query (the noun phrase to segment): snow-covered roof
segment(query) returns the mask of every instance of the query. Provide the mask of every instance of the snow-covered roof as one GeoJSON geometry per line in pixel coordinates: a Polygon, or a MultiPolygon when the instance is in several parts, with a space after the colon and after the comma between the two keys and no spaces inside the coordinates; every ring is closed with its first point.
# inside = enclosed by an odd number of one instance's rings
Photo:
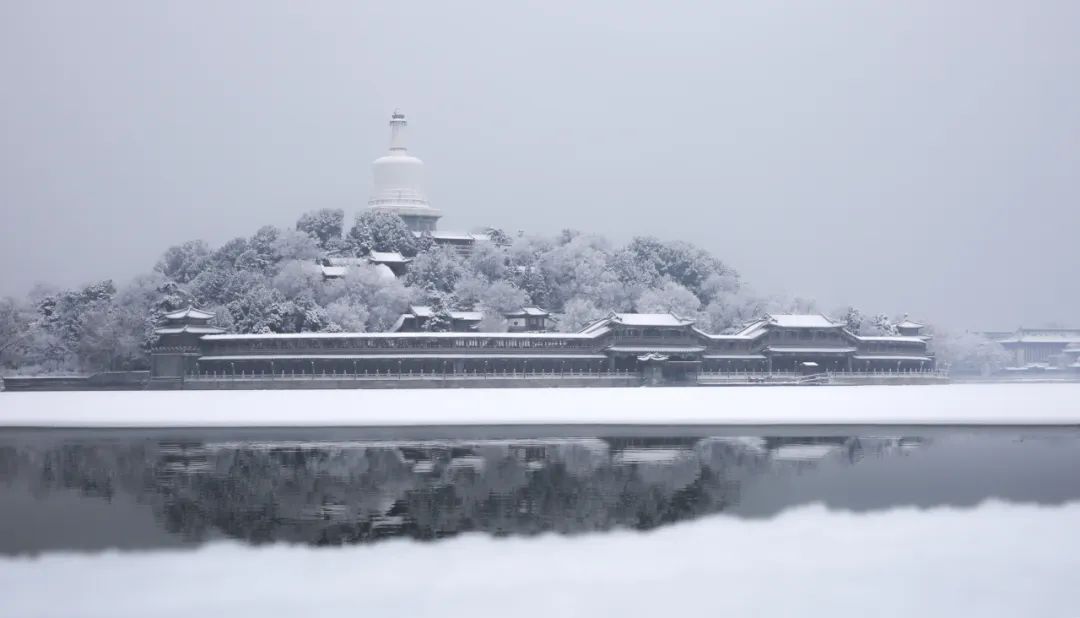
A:
{"type": "Polygon", "coordinates": [[[922,344],[926,342],[922,337],[914,336],[904,336],[895,335],[891,336],[855,336],[859,341],[868,342],[884,342],[907,343],[917,343],[922,344]]]}
{"type": "MultiPolygon", "coordinates": [[[[484,313],[475,311],[450,311],[450,315],[454,319],[466,321],[481,321],[484,313]]],[[[423,306],[415,305],[410,307],[410,311],[413,316],[420,318],[431,318],[434,314],[433,309],[429,306],[423,306]]]]}
{"type": "Polygon", "coordinates": [[[207,341],[298,339],[346,339],[443,338],[542,339],[593,339],[597,335],[577,333],[521,332],[517,333],[505,332],[451,332],[314,332],[292,333],[259,333],[207,335],[202,338],[207,341]]]}
{"type": "Polygon", "coordinates": [[[1066,344],[1073,343],[1080,343],[1080,332],[1074,335],[1065,332],[1061,334],[1046,333],[1032,334],[1026,334],[1005,339],[999,340],[996,342],[1003,344],[1034,343],[1066,344]]]}
{"type": "Polygon", "coordinates": [[[330,266],[357,266],[366,264],[369,260],[365,257],[339,256],[327,257],[323,259],[325,263],[330,266]]]}
{"type": "Polygon", "coordinates": [[[533,317],[547,317],[551,315],[549,312],[537,307],[523,307],[521,310],[505,313],[504,316],[509,317],[522,317],[526,316],[533,317]]]}
{"type": "Polygon", "coordinates": [[[747,340],[754,339],[761,336],[767,332],[766,326],[769,324],[766,320],[758,320],[745,325],[741,330],[734,334],[724,335],[719,335],[707,333],[698,329],[694,329],[701,334],[714,340],[747,340]]]}
{"type": "Polygon", "coordinates": [[[897,325],[898,328],[912,329],[923,328],[925,325],[906,319],[897,325]]]}
{"type": "Polygon", "coordinates": [[[932,358],[924,356],[885,355],[854,355],[852,359],[859,360],[899,361],[912,361],[929,362],[932,358]]]}
{"type": "Polygon", "coordinates": [[[770,323],[780,327],[791,328],[833,328],[842,326],[842,324],[836,323],[821,314],[769,314],[767,318],[770,323]]]}
{"type": "Polygon", "coordinates": [[[481,235],[466,233],[443,231],[427,231],[429,232],[413,231],[414,236],[421,237],[425,235],[429,235],[435,240],[475,242],[481,235]]]}
{"type": "Polygon", "coordinates": [[[430,359],[438,360],[449,359],[503,359],[507,358],[520,359],[561,359],[570,360],[577,359],[598,360],[608,358],[602,354],[588,354],[539,352],[534,354],[529,348],[521,348],[514,352],[462,354],[424,353],[351,354],[330,354],[320,355],[298,354],[246,355],[211,355],[199,357],[199,361],[214,361],[218,362],[268,360],[296,360],[300,361],[317,360],[397,360],[430,359]]]}
{"type": "Polygon", "coordinates": [[[155,329],[155,334],[162,335],[187,333],[196,334],[215,334],[224,333],[223,329],[215,327],[203,325],[186,325],[177,327],[164,327],[155,329]]]}
{"type": "Polygon", "coordinates": [[[214,313],[205,311],[191,307],[188,308],[168,313],[163,316],[166,320],[175,320],[190,319],[205,320],[212,319],[215,315],[214,313]]]}
{"type": "Polygon", "coordinates": [[[322,276],[329,278],[338,278],[343,277],[347,274],[348,270],[346,266],[320,266],[322,276]]]}
{"type": "Polygon", "coordinates": [[[399,252],[384,252],[370,251],[367,258],[370,262],[377,263],[394,263],[401,264],[410,262],[411,258],[406,258],[399,252]]]}
{"type": "Polygon", "coordinates": [[[617,346],[610,346],[607,350],[612,352],[635,353],[658,353],[662,354],[681,353],[699,353],[704,351],[705,348],[698,346],[617,346]]]}
{"type": "Polygon", "coordinates": [[[625,325],[632,326],[656,326],[660,327],[679,326],[684,326],[693,324],[693,320],[684,319],[670,313],[615,313],[610,316],[611,321],[625,325]]]}
{"type": "Polygon", "coordinates": [[[759,354],[705,354],[702,358],[710,360],[765,360],[766,356],[759,354]]]}
{"type": "Polygon", "coordinates": [[[832,354],[851,353],[857,350],[851,347],[817,347],[819,348],[806,347],[768,346],[767,350],[774,353],[790,353],[813,354],[832,354]]]}

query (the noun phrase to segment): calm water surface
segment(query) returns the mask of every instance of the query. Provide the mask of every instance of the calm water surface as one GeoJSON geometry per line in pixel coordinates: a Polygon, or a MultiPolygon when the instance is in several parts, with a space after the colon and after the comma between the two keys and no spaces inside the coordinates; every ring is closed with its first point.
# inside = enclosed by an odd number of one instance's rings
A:
{"type": "Polygon", "coordinates": [[[1056,505],[1080,499],[1080,433],[1073,430],[846,430],[792,428],[742,435],[728,431],[677,429],[624,430],[531,429],[526,432],[495,428],[453,431],[297,430],[216,430],[110,431],[2,430],[0,438],[0,555],[35,553],[63,550],[142,549],[197,545],[220,538],[253,543],[287,542],[317,545],[371,543],[394,537],[434,540],[472,531],[499,536],[555,532],[572,535],[615,529],[650,529],[714,514],[739,518],[767,518],[800,504],[823,503],[834,510],[869,511],[899,507],[974,506],[990,498],[1019,503],[1056,505]]]}

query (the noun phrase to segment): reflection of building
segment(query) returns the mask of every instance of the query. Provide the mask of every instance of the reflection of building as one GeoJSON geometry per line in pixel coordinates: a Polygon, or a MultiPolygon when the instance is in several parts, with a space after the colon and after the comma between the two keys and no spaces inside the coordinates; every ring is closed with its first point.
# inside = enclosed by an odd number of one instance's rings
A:
{"type": "MultiPolygon", "coordinates": [[[[426,322],[435,316],[430,308],[413,306],[396,327],[399,332],[379,333],[211,334],[192,341],[197,346],[196,373],[204,375],[383,374],[392,371],[436,376],[449,374],[480,375],[533,372],[554,376],[604,372],[639,375],[645,383],[694,383],[700,372],[765,372],[798,370],[812,363],[821,372],[916,371],[933,369],[934,361],[922,336],[860,337],[821,315],[769,315],[733,335],[711,335],[694,327],[693,321],[670,314],[638,314],[614,313],[574,333],[532,332],[475,332],[479,314],[451,314],[456,332],[423,332],[426,322]]],[[[154,377],[182,377],[178,370],[191,365],[157,364],[154,377]]],[[[154,351],[156,356],[169,355],[167,346],[154,351]]]]}
{"type": "MultiPolygon", "coordinates": [[[[131,436],[0,442],[0,481],[14,498],[22,490],[39,497],[52,489],[74,489],[62,499],[38,502],[39,510],[14,509],[12,524],[21,534],[0,536],[0,555],[18,549],[36,551],[55,543],[56,530],[41,522],[65,521],[60,512],[86,513],[78,502],[94,501],[109,514],[88,522],[87,543],[90,547],[132,542],[131,523],[151,514],[164,535],[136,534],[136,546],[198,542],[225,537],[260,543],[286,541],[317,545],[372,542],[391,536],[435,539],[475,530],[496,535],[591,531],[629,527],[646,529],[714,513],[737,510],[747,489],[778,498],[763,510],[750,508],[753,514],[771,513],[803,501],[806,494],[791,491],[791,479],[814,470],[833,475],[869,457],[886,458],[911,450],[894,438],[850,437],[681,437],[645,436],[479,440],[293,441],[277,440],[177,441],[131,436]],[[26,518],[48,514],[29,526],[26,518]]],[[[859,492],[844,488],[844,500],[858,498],[859,492]]]]}
{"type": "Polygon", "coordinates": [[[1080,343],[1080,329],[1054,328],[1020,328],[1013,332],[984,332],[985,336],[1003,346],[1012,356],[1011,366],[1022,367],[1035,364],[1057,365],[1061,363],[1063,354],[1068,346],[1080,343]]]}

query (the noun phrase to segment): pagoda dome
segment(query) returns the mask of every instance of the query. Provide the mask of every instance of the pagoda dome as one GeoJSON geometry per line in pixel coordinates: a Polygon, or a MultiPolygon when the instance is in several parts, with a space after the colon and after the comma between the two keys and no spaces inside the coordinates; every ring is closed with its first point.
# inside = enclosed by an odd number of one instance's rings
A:
{"type": "Polygon", "coordinates": [[[372,165],[373,173],[373,187],[369,204],[374,206],[380,203],[413,204],[420,206],[428,206],[424,186],[424,163],[418,158],[403,151],[391,152],[375,160],[372,165]]]}

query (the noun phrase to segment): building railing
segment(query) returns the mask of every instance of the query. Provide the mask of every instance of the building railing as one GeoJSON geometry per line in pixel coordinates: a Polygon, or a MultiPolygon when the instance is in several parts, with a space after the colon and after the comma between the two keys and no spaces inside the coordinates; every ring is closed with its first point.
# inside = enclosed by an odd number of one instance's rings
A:
{"type": "Polygon", "coordinates": [[[819,383],[836,379],[853,380],[926,378],[927,379],[946,379],[950,376],[947,371],[935,370],[915,370],[885,371],[828,371],[810,374],[794,371],[748,372],[724,371],[720,372],[702,371],[697,374],[699,382],[755,383],[762,382],[819,383]]]}
{"type": "Polygon", "coordinates": [[[579,370],[533,370],[519,371],[515,369],[499,370],[490,370],[460,371],[374,371],[352,372],[342,371],[300,372],[283,370],[278,372],[260,371],[251,371],[227,372],[223,371],[192,373],[185,376],[185,381],[256,380],[461,380],[484,379],[525,379],[632,378],[641,377],[637,370],[608,370],[598,371],[585,369],[579,370]]]}
{"type": "MultiPolygon", "coordinates": [[[[298,371],[205,371],[186,375],[184,381],[339,380],[418,380],[441,381],[519,379],[535,380],[641,378],[641,372],[632,369],[604,370],[581,369],[573,370],[536,369],[521,371],[515,369],[495,370],[425,371],[421,370],[401,371],[367,371],[359,372],[337,371],[308,372],[298,371]]],[[[936,370],[912,370],[908,371],[861,371],[841,372],[828,371],[811,374],[793,371],[756,372],[752,371],[701,371],[696,374],[698,382],[755,383],[817,383],[830,381],[835,378],[850,379],[865,379],[948,378],[948,372],[936,370]]]]}

